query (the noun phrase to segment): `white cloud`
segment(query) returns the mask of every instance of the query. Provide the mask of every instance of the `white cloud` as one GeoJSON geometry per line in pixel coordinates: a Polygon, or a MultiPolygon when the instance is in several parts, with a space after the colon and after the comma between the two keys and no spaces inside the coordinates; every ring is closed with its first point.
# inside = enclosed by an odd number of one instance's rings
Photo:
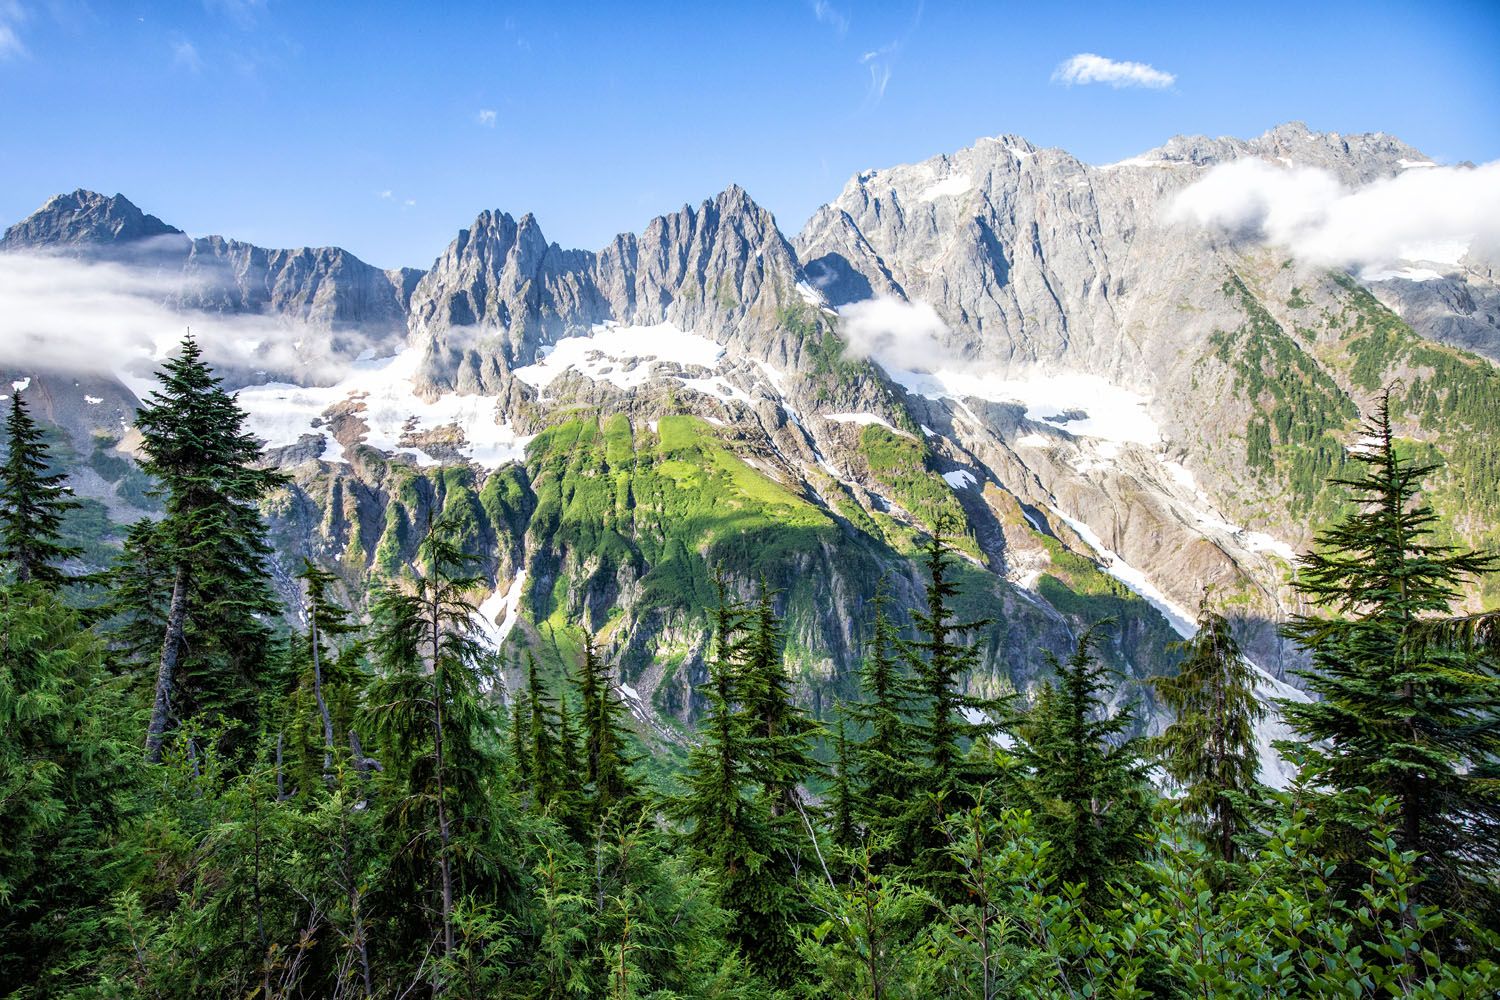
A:
{"type": "Polygon", "coordinates": [[[893,58],[899,51],[899,43],[893,43],[878,50],[866,52],[859,61],[867,67],[870,77],[869,87],[867,91],[867,100],[876,104],[883,98],[892,75],[893,58]]]}
{"type": "Polygon", "coordinates": [[[865,100],[866,107],[873,107],[881,102],[892,79],[893,68],[908,40],[913,36],[920,26],[924,12],[925,0],[918,0],[913,10],[912,17],[906,29],[901,35],[877,49],[867,51],[859,58],[859,63],[867,68],[869,79],[865,100]]]}
{"type": "Polygon", "coordinates": [[[841,37],[847,32],[849,25],[849,17],[826,0],[812,0],[811,7],[815,18],[818,22],[828,25],[841,37]]]}
{"type": "Polygon", "coordinates": [[[414,207],[417,203],[415,199],[407,199],[403,202],[405,207],[414,207]]]}
{"type": "Polygon", "coordinates": [[[1471,245],[1500,247],[1500,160],[1477,167],[1433,167],[1414,169],[1355,188],[1346,187],[1332,173],[1314,168],[1285,168],[1257,159],[1243,159],[1216,167],[1172,199],[1167,218],[1245,236],[1290,249],[1298,258],[1322,266],[1388,267],[1399,261],[1424,261],[1455,265],[1471,245]]]}
{"type": "Polygon", "coordinates": [[[23,56],[27,52],[18,32],[18,25],[26,20],[27,12],[17,0],[0,0],[0,60],[23,56]]]}
{"type": "Polygon", "coordinates": [[[377,197],[382,200],[390,200],[393,196],[393,191],[389,189],[385,189],[377,192],[377,197]]]}
{"type": "Polygon", "coordinates": [[[878,296],[844,306],[839,311],[842,331],[850,356],[874,360],[888,369],[931,371],[933,367],[953,360],[941,341],[949,328],[931,305],[920,301],[909,302],[890,296],[878,296]]]}
{"type": "Polygon", "coordinates": [[[242,315],[173,308],[168,302],[199,287],[175,273],[111,262],[85,262],[62,256],[6,252],[0,260],[0,367],[30,371],[54,368],[69,371],[147,375],[191,327],[211,364],[240,371],[296,372],[301,377],[323,382],[338,377],[346,362],[316,352],[329,346],[328,332],[311,324],[270,316],[242,315]]]}
{"type": "Polygon", "coordinates": [[[476,121],[482,126],[491,128],[495,127],[497,120],[497,112],[492,109],[481,109],[476,116],[476,121]]]}
{"type": "Polygon", "coordinates": [[[203,67],[203,62],[194,44],[186,39],[176,39],[171,43],[173,52],[172,63],[173,67],[183,69],[195,74],[200,72],[203,67]]]}
{"type": "Polygon", "coordinates": [[[1080,53],[1059,64],[1052,76],[1052,81],[1070,86],[1076,84],[1104,83],[1116,89],[1124,87],[1140,87],[1160,89],[1172,86],[1176,79],[1174,74],[1158,70],[1148,64],[1128,61],[1117,61],[1091,53],[1080,53]]]}

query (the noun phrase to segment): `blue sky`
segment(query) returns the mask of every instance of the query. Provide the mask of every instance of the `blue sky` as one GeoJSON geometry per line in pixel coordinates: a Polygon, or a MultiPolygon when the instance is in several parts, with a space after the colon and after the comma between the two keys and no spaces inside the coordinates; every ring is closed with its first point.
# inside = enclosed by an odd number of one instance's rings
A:
{"type": "Polygon", "coordinates": [[[804,0],[743,4],[412,4],[215,0],[155,4],[125,0],[0,0],[0,225],[23,218],[52,193],[82,187],[122,194],[192,234],[220,233],[272,246],[340,244],[378,266],[425,265],[484,207],[536,214],[549,238],[568,246],[600,247],[611,235],[739,182],[791,233],[858,170],[922,159],[992,134],[1015,133],[1101,163],[1138,153],[1178,133],[1254,135],[1279,122],[1301,118],[1317,129],[1395,133],[1442,162],[1500,159],[1500,5],[1494,2],[1157,4],[866,3],[804,0]],[[1058,67],[1081,52],[1151,68],[1115,69],[1131,86],[1056,80],[1058,67]]]}

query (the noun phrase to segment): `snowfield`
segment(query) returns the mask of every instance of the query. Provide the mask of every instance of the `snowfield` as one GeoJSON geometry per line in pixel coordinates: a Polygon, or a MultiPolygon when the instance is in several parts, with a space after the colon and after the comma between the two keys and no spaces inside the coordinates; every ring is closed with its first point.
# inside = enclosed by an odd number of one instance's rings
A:
{"type": "Polygon", "coordinates": [[[302,387],[285,383],[271,383],[239,389],[235,396],[248,415],[246,428],[272,448],[294,444],[304,435],[320,431],[326,439],[323,461],[347,461],[342,448],[328,430],[318,430],[329,407],[348,401],[363,405],[360,416],[369,428],[363,443],[391,454],[409,454],[423,465],[437,465],[439,460],[418,449],[400,444],[406,431],[422,432],[455,425],[463,434],[466,444],[462,451],[474,463],[491,469],[523,458],[529,437],[518,436],[509,424],[496,423],[498,397],[448,393],[430,401],[415,394],[413,382],[421,360],[421,350],[410,347],[390,357],[356,361],[342,380],[328,387],[302,387]]]}
{"type": "Polygon", "coordinates": [[[1027,419],[1059,428],[1072,435],[1126,443],[1157,444],[1163,435],[1147,411],[1147,399],[1095,375],[1072,372],[1050,373],[1039,371],[1006,374],[940,369],[929,373],[886,367],[887,375],[910,392],[930,399],[962,400],[968,397],[998,403],[1014,403],[1024,406],[1027,419]]]}
{"type": "Polygon", "coordinates": [[[632,389],[643,385],[650,379],[654,362],[668,362],[711,369],[717,367],[725,349],[712,340],[682,331],[668,323],[645,326],[622,326],[612,323],[594,327],[590,335],[561,339],[539,362],[514,370],[514,377],[537,388],[545,388],[564,372],[573,371],[596,381],[606,381],[622,389],[632,389]]]}

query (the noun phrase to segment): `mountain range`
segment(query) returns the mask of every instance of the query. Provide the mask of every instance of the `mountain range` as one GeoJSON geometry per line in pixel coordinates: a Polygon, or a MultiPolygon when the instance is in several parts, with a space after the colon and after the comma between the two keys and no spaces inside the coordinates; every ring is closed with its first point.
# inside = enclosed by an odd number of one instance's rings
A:
{"type": "Polygon", "coordinates": [[[218,236],[192,238],[121,197],[81,191],[55,197],[0,238],[0,301],[12,301],[0,376],[26,388],[39,416],[54,425],[77,492],[88,501],[91,557],[104,560],[117,525],[150,513],[153,501],[134,462],[133,410],[151,387],[151,366],[192,326],[291,484],[266,507],[285,592],[304,556],[336,570],[354,595],[369,576],[409,568],[425,524],[440,511],[462,519],[491,587],[482,609],[507,655],[526,645],[559,666],[575,656],[584,628],[599,636],[645,733],[680,743],[695,718],[715,572],[745,595],[764,584],[778,590],[798,694],[821,715],[850,693],[880,579],[904,608],[920,600],[917,543],[941,519],[957,525],[966,616],[991,620],[973,636],[984,656],[969,686],[984,695],[1028,688],[1087,622],[1115,617],[1107,654],[1147,730],[1164,724],[1145,679],[1173,666],[1168,643],[1188,631],[1203,593],[1229,612],[1268,693],[1294,697],[1298,654],[1276,631],[1292,610],[1295,557],[1343,504],[1336,477],[1376,397],[1389,386],[1404,447],[1443,464],[1430,492],[1450,540],[1487,547],[1500,541],[1500,247],[1432,246],[1377,267],[1310,261],[1250,226],[1198,225],[1176,208],[1225,166],[1325,175],[1352,190],[1435,168],[1427,157],[1390,136],[1318,133],[1290,123],[1251,140],[1179,137],[1143,155],[1100,167],[1008,135],[914,164],[858,173],[792,237],[738,185],[587,252],[548,243],[536,218],[483,211],[426,270],[373,268],[340,248],[265,249],[218,236]]]}

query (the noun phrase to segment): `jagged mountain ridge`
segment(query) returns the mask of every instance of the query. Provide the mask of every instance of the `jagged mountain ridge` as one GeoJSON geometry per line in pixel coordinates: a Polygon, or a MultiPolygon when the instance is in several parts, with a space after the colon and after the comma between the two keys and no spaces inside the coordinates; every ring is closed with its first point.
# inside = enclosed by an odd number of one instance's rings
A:
{"type": "MultiPolygon", "coordinates": [[[[1161,200],[1213,164],[1245,155],[1322,166],[1353,182],[1387,175],[1421,154],[1385,137],[1329,137],[1288,125],[1254,141],[1177,139],[1150,154],[1101,169],[1008,136],[921,164],[859,175],[790,242],[740,188],[621,236],[597,254],[547,243],[535,218],[484,212],[426,272],[378,272],[341,251],[268,251],[216,239],[192,241],[190,253],[233,277],[173,303],[186,309],[255,310],[343,330],[400,317],[409,362],[307,398],[307,420],[264,425],[278,462],[295,473],[298,488],[272,512],[282,551],[335,563],[353,582],[373,569],[398,570],[432,511],[467,506],[496,587],[491,615],[565,654],[567,629],[583,622],[606,631],[650,721],[690,716],[696,581],[731,533],[678,531],[666,512],[730,506],[738,516],[807,522],[788,534],[756,521],[794,624],[794,656],[809,700],[839,696],[858,650],[864,604],[877,571],[897,572],[911,600],[910,537],[942,509],[963,514],[983,605],[1007,624],[985,638],[985,684],[1029,682],[1042,647],[1061,648],[1084,618],[1114,608],[1127,618],[1117,658],[1137,678],[1163,664],[1147,647],[1165,634],[1160,614],[1119,585],[1120,578],[1176,619],[1208,582],[1229,598],[1258,663],[1278,674],[1290,663],[1273,630],[1285,609],[1287,561],[1329,499],[1309,486],[1379,384],[1378,374],[1432,371],[1432,351],[1372,298],[1394,284],[1287,267],[1271,250],[1211,234],[1165,236],[1161,200]],[[930,304],[944,323],[938,345],[957,362],[990,367],[989,381],[933,380],[845,356],[840,318],[829,308],[879,296],[930,304]],[[550,445],[560,433],[588,444],[562,464],[550,445]],[[495,472],[425,467],[480,455],[495,472]],[[1293,442],[1283,412],[1316,427],[1314,438],[1293,442]],[[686,558],[688,586],[664,584],[676,553],[686,558]],[[1044,364],[1092,380],[1070,385],[1037,368],[1044,364]],[[679,478],[684,454],[712,475],[679,478]],[[1326,461],[1297,465],[1296,448],[1326,461]],[[811,575],[828,586],[798,590],[811,575]]],[[[85,247],[89,223],[149,216],[80,196],[9,230],[3,248],[85,247]]],[[[1442,444],[1443,403],[1416,402],[1409,432],[1442,444]]],[[[1488,366],[1441,348],[1439,360],[1483,388],[1488,366]]],[[[245,390],[262,411],[295,408],[294,389],[245,390]]],[[[1481,300],[1489,274],[1472,268],[1442,280],[1481,300]]],[[[118,226],[121,243],[183,239],[140,224],[118,226]]],[[[1469,503],[1470,521],[1485,533],[1495,521],[1469,503]]],[[[352,361],[359,338],[333,348],[352,361]]]]}

